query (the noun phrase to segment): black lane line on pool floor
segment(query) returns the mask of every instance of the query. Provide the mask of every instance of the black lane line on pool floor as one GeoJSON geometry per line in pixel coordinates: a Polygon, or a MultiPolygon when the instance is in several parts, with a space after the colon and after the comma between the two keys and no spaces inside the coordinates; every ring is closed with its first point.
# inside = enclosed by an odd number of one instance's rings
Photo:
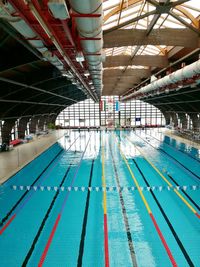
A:
{"type": "Polygon", "coordinates": [[[182,189],[181,188],[181,187],[176,181],[170,174],[167,174],[170,179],[178,186],[179,186],[179,187],[182,192],[191,202],[191,204],[192,202],[194,206],[200,211],[200,207],[187,193],[182,189]]]}
{"type": "MultiPolygon", "coordinates": [[[[150,192],[153,198],[158,206],[158,207],[170,229],[176,241],[184,256],[190,267],[195,267],[195,266],[190,258],[190,257],[187,252],[178,236],[172,225],[165,212],[157,198],[152,190],[150,188],[150,192]]],[[[144,175],[135,159],[132,159],[135,164],[135,165],[140,173],[147,186],[150,186],[147,180],[144,175]]]]}
{"type": "MultiPolygon", "coordinates": [[[[44,217],[36,235],[28,252],[22,264],[22,267],[28,266],[27,265],[29,260],[35,248],[37,242],[39,238],[47,220],[52,209],[61,191],[59,189],[55,194],[47,211],[44,217]]],[[[67,177],[69,172],[72,165],[73,164],[70,164],[60,184],[60,188],[63,185],[67,177]]]]}
{"type": "MultiPolygon", "coordinates": [[[[88,189],[87,195],[85,209],[83,221],[82,228],[81,238],[79,246],[79,254],[77,263],[77,267],[81,267],[82,266],[82,262],[84,250],[85,238],[87,223],[88,218],[88,214],[90,199],[90,193],[91,193],[88,189]]],[[[94,159],[93,158],[90,173],[90,175],[88,187],[91,187],[92,180],[93,174],[94,163],[94,159]]]]}
{"type": "Polygon", "coordinates": [[[179,161],[171,155],[162,149],[160,148],[156,148],[149,142],[143,138],[139,136],[139,135],[135,133],[136,137],[137,136],[145,142],[151,146],[156,150],[160,150],[161,152],[165,154],[169,157],[171,158],[179,164],[189,172],[195,176],[196,178],[200,179],[200,176],[199,176],[192,171],[179,161]]]}
{"type": "MultiPolygon", "coordinates": [[[[165,141],[163,140],[162,142],[164,143],[175,150],[176,152],[176,150],[184,154],[185,155],[186,155],[191,158],[195,160],[199,163],[200,163],[200,160],[199,160],[188,153],[180,149],[177,149],[179,148],[172,146],[174,145],[169,144],[165,141]]],[[[144,134],[146,134],[160,142],[161,142],[159,139],[152,135],[147,133],[144,134]]]]}
{"type": "MultiPolygon", "coordinates": [[[[4,226],[3,225],[7,220],[11,214],[20,203],[27,194],[28,194],[29,190],[26,190],[25,192],[20,198],[14,205],[6,215],[0,222],[0,227],[4,226]]],[[[65,152],[64,151],[62,148],[58,153],[50,162],[44,169],[40,174],[34,181],[30,186],[33,187],[34,185],[40,178],[50,166],[61,153],[61,152],[65,152]]]]}
{"type": "MultiPolygon", "coordinates": [[[[130,253],[133,266],[133,267],[137,267],[138,266],[137,264],[136,255],[135,251],[131,234],[130,229],[130,227],[126,211],[125,204],[123,197],[122,192],[121,190],[118,191],[119,195],[120,201],[122,213],[123,215],[124,223],[126,230],[127,237],[130,253]]],[[[111,144],[109,142],[110,153],[111,151],[111,157],[113,164],[113,169],[114,169],[117,186],[120,188],[120,182],[119,178],[115,161],[113,155],[111,144]]]]}

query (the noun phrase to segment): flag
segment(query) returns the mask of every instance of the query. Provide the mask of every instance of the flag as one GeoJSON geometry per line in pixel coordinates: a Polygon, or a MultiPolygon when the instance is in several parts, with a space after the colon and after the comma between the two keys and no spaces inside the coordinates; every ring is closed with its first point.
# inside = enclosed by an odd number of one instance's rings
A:
{"type": "Polygon", "coordinates": [[[116,101],[115,106],[115,111],[120,111],[120,102],[118,101],[116,101]]]}
{"type": "Polygon", "coordinates": [[[105,100],[101,100],[100,103],[100,111],[105,111],[106,109],[106,101],[105,100]]]}

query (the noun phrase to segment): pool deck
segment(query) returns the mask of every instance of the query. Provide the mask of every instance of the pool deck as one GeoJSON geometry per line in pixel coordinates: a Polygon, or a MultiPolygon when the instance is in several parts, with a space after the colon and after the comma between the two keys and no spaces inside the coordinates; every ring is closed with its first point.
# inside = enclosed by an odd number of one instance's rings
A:
{"type": "Polygon", "coordinates": [[[34,139],[28,143],[18,145],[11,150],[7,152],[1,152],[0,155],[0,184],[1,184],[31,161],[40,154],[53,144],[60,138],[63,136],[66,131],[67,130],[57,130],[52,132],[47,135],[40,136],[38,137],[34,137],[34,139]]]}
{"type": "Polygon", "coordinates": [[[164,134],[172,138],[176,139],[176,140],[184,143],[195,148],[200,149],[200,144],[196,142],[183,137],[179,136],[176,134],[171,130],[166,129],[166,130],[163,131],[164,134]]]}

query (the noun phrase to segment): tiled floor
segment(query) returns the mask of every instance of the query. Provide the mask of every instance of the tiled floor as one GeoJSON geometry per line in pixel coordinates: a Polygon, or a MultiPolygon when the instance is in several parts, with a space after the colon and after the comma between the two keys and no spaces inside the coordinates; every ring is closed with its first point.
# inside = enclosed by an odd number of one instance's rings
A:
{"type": "Polygon", "coordinates": [[[55,143],[57,139],[64,135],[65,130],[57,130],[45,136],[43,136],[35,137],[34,140],[28,143],[19,145],[13,148],[13,150],[6,152],[1,152],[0,155],[0,184],[7,180],[10,176],[16,172],[46,149],[54,143],[55,143]]]}

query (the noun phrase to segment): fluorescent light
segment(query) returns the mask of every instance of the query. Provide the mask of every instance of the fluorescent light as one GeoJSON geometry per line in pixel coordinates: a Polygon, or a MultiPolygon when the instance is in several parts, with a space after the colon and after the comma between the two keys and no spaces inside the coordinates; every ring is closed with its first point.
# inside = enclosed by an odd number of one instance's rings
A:
{"type": "Polygon", "coordinates": [[[81,62],[85,61],[85,59],[82,52],[77,52],[76,56],[76,60],[77,62],[81,62]]]}
{"type": "Polygon", "coordinates": [[[77,84],[77,81],[76,80],[72,80],[72,84],[75,85],[77,84]]]}
{"type": "Polygon", "coordinates": [[[62,76],[66,77],[70,79],[73,78],[73,74],[69,71],[61,71],[62,75],[62,76]]]}
{"type": "Polygon", "coordinates": [[[90,75],[89,71],[85,71],[84,74],[84,76],[88,77],[90,75]]]}

